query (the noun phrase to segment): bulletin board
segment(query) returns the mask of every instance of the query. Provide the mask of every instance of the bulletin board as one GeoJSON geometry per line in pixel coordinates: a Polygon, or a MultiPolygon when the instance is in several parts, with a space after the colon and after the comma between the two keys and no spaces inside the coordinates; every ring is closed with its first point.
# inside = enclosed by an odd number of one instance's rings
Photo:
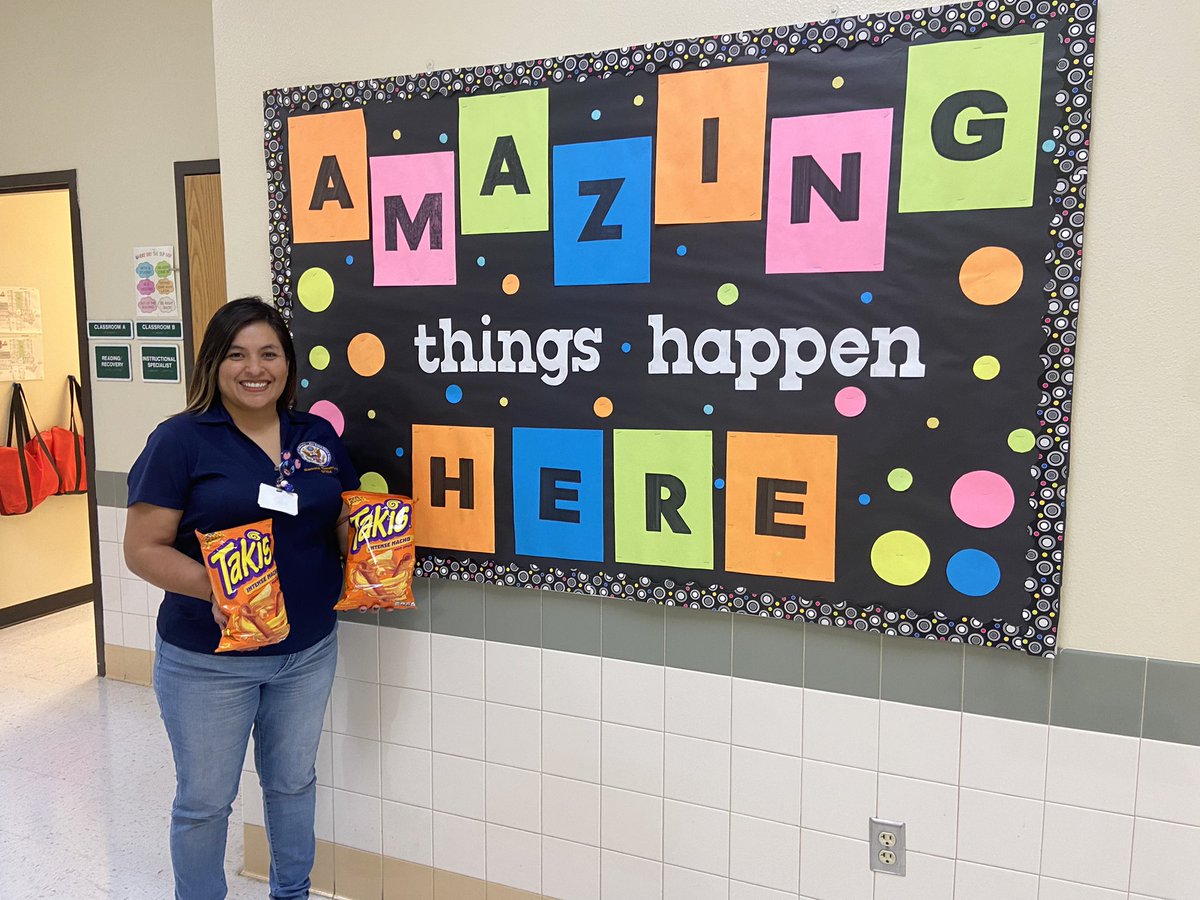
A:
{"type": "Polygon", "coordinates": [[[1093,68],[1095,4],[991,0],[408,76],[277,89],[264,94],[274,300],[290,320],[300,356],[300,407],[330,419],[358,464],[365,488],[414,496],[420,572],[430,576],[595,594],[1050,654],[1056,647],[1093,68]]]}

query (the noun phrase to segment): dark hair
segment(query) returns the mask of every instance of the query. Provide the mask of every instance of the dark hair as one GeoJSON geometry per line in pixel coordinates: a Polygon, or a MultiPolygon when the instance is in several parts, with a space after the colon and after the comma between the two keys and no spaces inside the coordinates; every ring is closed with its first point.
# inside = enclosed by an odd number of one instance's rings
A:
{"type": "Polygon", "coordinates": [[[297,392],[297,367],[294,345],[285,321],[276,308],[259,297],[251,296],[236,299],[223,305],[213,316],[206,329],[188,387],[185,413],[205,412],[217,402],[219,396],[218,371],[236,336],[245,326],[263,321],[272,327],[279,339],[288,365],[288,376],[277,405],[282,409],[290,409],[295,403],[297,392]]]}

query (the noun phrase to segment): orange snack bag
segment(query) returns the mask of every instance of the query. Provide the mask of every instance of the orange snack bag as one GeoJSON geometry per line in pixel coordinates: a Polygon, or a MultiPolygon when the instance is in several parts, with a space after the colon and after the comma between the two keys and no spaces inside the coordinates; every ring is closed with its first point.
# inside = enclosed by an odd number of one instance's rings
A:
{"type": "Polygon", "coordinates": [[[375,609],[410,609],[416,606],[412,590],[412,580],[415,566],[415,545],[412,528],[412,502],[409,498],[397,495],[352,491],[341,494],[349,510],[349,545],[346,563],[343,596],[335,606],[335,610],[350,610],[365,607],[375,609]]]}
{"type": "Polygon", "coordinates": [[[196,531],[203,557],[217,603],[228,618],[216,651],[249,650],[283,641],[290,631],[274,557],[274,544],[271,519],[206,534],[196,531]]]}

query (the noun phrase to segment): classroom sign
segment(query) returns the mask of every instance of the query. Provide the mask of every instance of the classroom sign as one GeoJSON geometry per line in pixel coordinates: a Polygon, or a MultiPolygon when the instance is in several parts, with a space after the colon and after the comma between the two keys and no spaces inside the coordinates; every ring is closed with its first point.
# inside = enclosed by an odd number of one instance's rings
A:
{"type": "Polygon", "coordinates": [[[300,354],[300,407],[330,419],[364,472],[363,487],[413,495],[422,573],[713,609],[1053,654],[1056,641],[1095,31],[1094,4],[992,0],[413,76],[272,90],[264,95],[275,300],[291,321],[300,354]]]}

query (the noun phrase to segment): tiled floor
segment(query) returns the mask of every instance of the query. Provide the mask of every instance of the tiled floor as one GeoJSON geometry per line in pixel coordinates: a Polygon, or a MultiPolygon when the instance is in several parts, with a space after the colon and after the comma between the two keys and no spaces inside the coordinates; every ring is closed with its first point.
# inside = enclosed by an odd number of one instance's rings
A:
{"type": "MultiPolygon", "coordinates": [[[[0,896],[8,900],[99,900],[162,900],[173,893],[167,833],[174,778],[170,751],[151,688],[96,678],[92,607],[88,605],[0,631],[0,896]]],[[[267,897],[266,886],[235,874],[242,857],[241,809],[235,804],[226,863],[230,900],[267,897]]]]}

